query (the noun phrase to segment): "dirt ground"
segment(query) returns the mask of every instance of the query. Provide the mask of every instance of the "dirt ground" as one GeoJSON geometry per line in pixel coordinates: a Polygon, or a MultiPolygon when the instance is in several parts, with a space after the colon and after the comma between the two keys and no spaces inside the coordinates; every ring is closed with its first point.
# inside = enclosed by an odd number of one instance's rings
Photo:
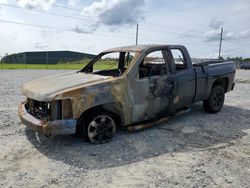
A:
{"type": "Polygon", "coordinates": [[[129,133],[121,129],[110,143],[100,145],[92,145],[73,135],[48,138],[42,138],[42,144],[38,141],[34,133],[21,124],[17,114],[17,105],[23,98],[20,93],[20,85],[29,80],[43,76],[63,72],[54,70],[0,70],[0,77],[0,182],[0,187],[130,187],[250,187],[250,71],[237,70],[237,76],[235,90],[227,94],[224,108],[217,114],[208,114],[204,112],[201,103],[194,105],[189,113],[176,117],[168,122],[134,133],[129,133]]]}

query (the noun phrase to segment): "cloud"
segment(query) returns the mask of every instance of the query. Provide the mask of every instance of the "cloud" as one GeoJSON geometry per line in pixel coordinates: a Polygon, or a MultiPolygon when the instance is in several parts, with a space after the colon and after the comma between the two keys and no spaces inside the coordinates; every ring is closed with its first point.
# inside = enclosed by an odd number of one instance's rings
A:
{"type": "Polygon", "coordinates": [[[98,28],[101,24],[105,25],[110,26],[121,26],[127,24],[133,24],[137,23],[140,19],[143,19],[143,16],[141,14],[141,7],[145,4],[145,0],[136,0],[138,1],[130,0],[100,0],[102,1],[97,1],[93,2],[90,6],[84,8],[82,12],[83,16],[93,20],[96,24],[92,24],[98,28]]]}
{"type": "Polygon", "coordinates": [[[95,31],[98,26],[94,24],[87,27],[83,27],[85,28],[79,26],[78,24],[73,30],[74,32],[79,33],[83,33],[87,34],[92,33],[95,31]]]}
{"type": "Polygon", "coordinates": [[[9,37],[10,40],[17,40],[18,38],[18,36],[16,32],[12,33],[9,37]]]}
{"type": "Polygon", "coordinates": [[[218,41],[220,38],[221,28],[225,22],[221,20],[216,19],[218,18],[214,18],[210,21],[209,26],[209,31],[207,31],[204,35],[206,39],[206,41],[210,42],[211,41],[218,41]]]}
{"type": "Polygon", "coordinates": [[[218,30],[209,30],[211,31],[207,31],[204,35],[206,39],[206,41],[210,42],[211,41],[218,41],[220,38],[220,32],[222,31],[218,30]]]}
{"type": "MultiPolygon", "coordinates": [[[[245,39],[250,38],[250,30],[244,30],[246,31],[232,32],[224,31],[223,34],[223,40],[234,40],[245,39]]],[[[206,41],[210,42],[211,41],[218,41],[220,38],[220,32],[222,31],[218,30],[211,30],[205,33],[205,35],[206,41]]]]}
{"type": "MultiPolygon", "coordinates": [[[[0,0],[0,3],[3,4],[7,4],[9,2],[6,0],[0,0]]],[[[1,11],[2,7],[0,4],[0,14],[2,11],[2,9],[1,11]]]]}
{"type": "Polygon", "coordinates": [[[5,4],[9,1],[7,0],[0,0],[0,3],[5,4]]]}
{"type": "Polygon", "coordinates": [[[44,10],[48,10],[50,9],[52,4],[55,3],[55,0],[17,0],[18,5],[21,7],[31,10],[41,9],[44,10]]]}
{"type": "Polygon", "coordinates": [[[48,47],[48,44],[44,42],[36,42],[35,44],[35,48],[38,49],[44,49],[48,47]]]}
{"type": "Polygon", "coordinates": [[[229,32],[225,33],[225,35],[224,39],[232,40],[237,39],[243,39],[250,38],[250,30],[244,30],[246,31],[234,32],[229,32]]]}
{"type": "Polygon", "coordinates": [[[68,5],[72,6],[76,5],[79,1],[80,0],[68,0],[68,5]]]}
{"type": "Polygon", "coordinates": [[[219,20],[216,18],[215,18],[211,20],[209,24],[209,28],[216,30],[221,28],[225,22],[226,21],[219,20]]]}
{"type": "MultiPolygon", "coordinates": [[[[210,30],[205,33],[204,35],[206,39],[206,41],[210,42],[213,41],[218,41],[220,39],[221,29],[223,26],[223,25],[225,22],[221,20],[219,20],[215,18],[210,21],[209,26],[210,30]]],[[[232,40],[245,39],[250,38],[250,30],[246,30],[242,31],[234,32],[224,30],[223,35],[223,39],[226,40],[232,40]]]]}
{"type": "Polygon", "coordinates": [[[61,33],[61,31],[57,31],[51,30],[42,29],[41,32],[41,36],[44,37],[52,37],[53,36],[61,33]]]}
{"type": "MultiPolygon", "coordinates": [[[[196,33],[192,32],[188,32],[190,31],[186,32],[184,34],[184,32],[179,34],[178,37],[179,38],[197,38],[197,37],[196,33]]],[[[177,34],[177,33],[176,32],[176,34],[177,34]]]]}

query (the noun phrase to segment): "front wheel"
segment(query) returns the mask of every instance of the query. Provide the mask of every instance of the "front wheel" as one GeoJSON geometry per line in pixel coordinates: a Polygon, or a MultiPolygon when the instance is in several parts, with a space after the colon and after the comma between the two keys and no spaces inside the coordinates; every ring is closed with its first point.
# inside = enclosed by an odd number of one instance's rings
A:
{"type": "Polygon", "coordinates": [[[225,97],[225,94],[224,87],[220,85],[215,85],[212,89],[211,93],[208,99],[203,101],[203,106],[206,112],[212,113],[216,113],[220,111],[223,106],[225,97]]]}
{"type": "Polygon", "coordinates": [[[100,113],[95,113],[90,115],[86,120],[84,123],[84,135],[83,133],[84,138],[92,143],[96,144],[100,144],[109,142],[113,137],[116,131],[116,123],[112,115],[108,113],[104,112],[98,112],[100,113]]]}

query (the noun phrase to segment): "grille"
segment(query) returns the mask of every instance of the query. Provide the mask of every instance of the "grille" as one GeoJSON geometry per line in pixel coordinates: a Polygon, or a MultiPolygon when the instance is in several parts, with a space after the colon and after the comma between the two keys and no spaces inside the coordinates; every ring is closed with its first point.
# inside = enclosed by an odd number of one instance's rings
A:
{"type": "Polygon", "coordinates": [[[28,97],[27,102],[25,107],[28,112],[29,113],[35,117],[42,120],[54,120],[69,119],[73,117],[72,110],[71,102],[69,99],[61,100],[57,100],[50,102],[45,102],[37,101],[29,98],[28,97]]]}
{"type": "Polygon", "coordinates": [[[39,119],[43,119],[48,120],[51,118],[51,103],[49,102],[44,102],[38,101],[28,98],[27,101],[26,105],[26,109],[28,112],[29,113],[35,117],[39,119]]]}

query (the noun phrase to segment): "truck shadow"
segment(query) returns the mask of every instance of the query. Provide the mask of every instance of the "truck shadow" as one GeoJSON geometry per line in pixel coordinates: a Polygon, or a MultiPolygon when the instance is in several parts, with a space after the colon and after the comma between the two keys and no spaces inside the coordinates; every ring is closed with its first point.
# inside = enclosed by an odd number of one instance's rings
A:
{"type": "Polygon", "coordinates": [[[51,159],[64,162],[66,164],[85,169],[104,169],[110,167],[122,166],[124,165],[133,163],[164,154],[168,154],[174,157],[175,153],[178,152],[206,150],[214,150],[229,146],[234,144],[234,140],[239,139],[247,134],[243,131],[250,128],[250,111],[248,110],[226,105],[219,114],[209,114],[204,112],[201,104],[198,104],[192,107],[192,111],[181,116],[176,117],[165,123],[162,123],[150,128],[134,133],[129,133],[123,130],[118,130],[118,132],[114,138],[110,143],[99,145],[95,145],[82,141],[84,140],[73,135],[65,136],[59,136],[48,138],[41,144],[37,140],[34,133],[28,129],[25,130],[26,135],[31,144],[35,147],[42,153],[51,159]]]}

